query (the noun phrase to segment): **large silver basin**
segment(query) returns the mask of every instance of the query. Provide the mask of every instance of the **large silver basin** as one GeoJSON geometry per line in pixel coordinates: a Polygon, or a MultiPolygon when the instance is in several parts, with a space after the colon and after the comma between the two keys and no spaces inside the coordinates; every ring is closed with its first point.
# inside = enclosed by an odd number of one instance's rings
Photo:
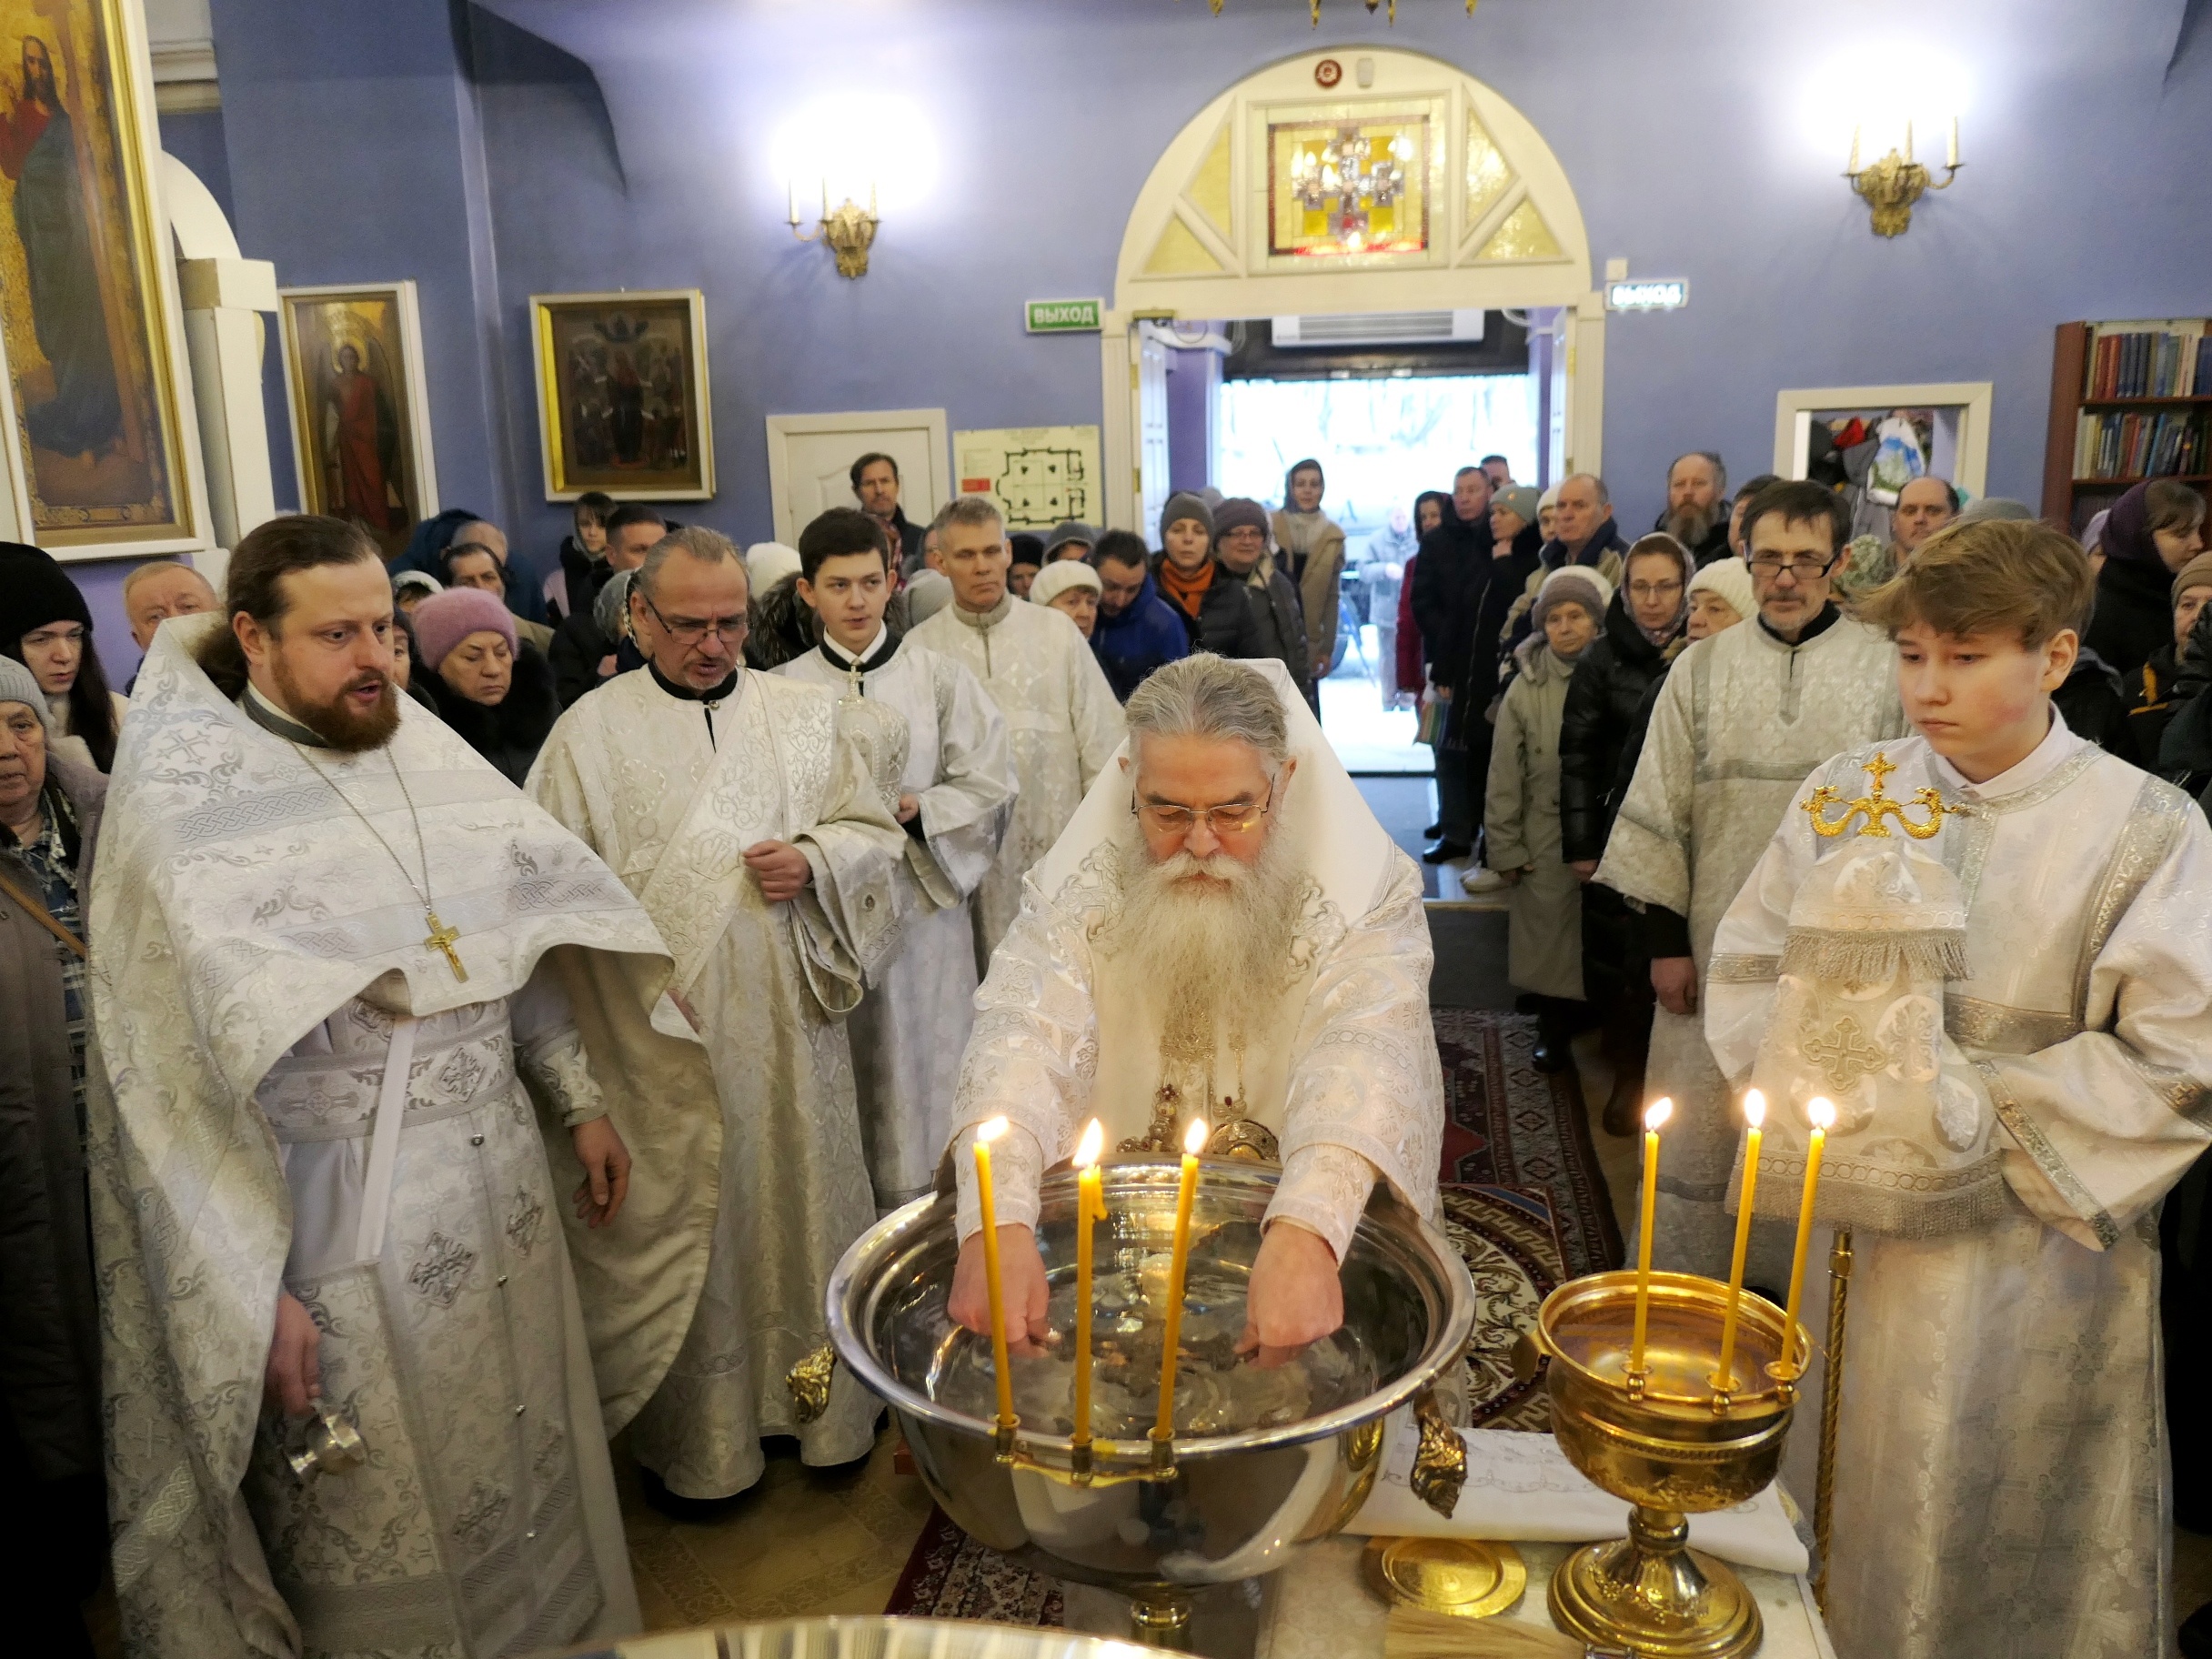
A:
{"type": "MultiPolygon", "coordinates": [[[[1069,1438],[1021,1429],[1010,1463],[998,1457],[991,1422],[940,1405],[926,1393],[932,1365],[954,1329],[945,1311],[957,1253],[953,1200],[944,1195],[915,1202],[885,1218],[850,1249],[833,1273],[827,1302],[830,1335],[840,1359],[890,1406],[934,1499],[970,1535],[1050,1574],[1153,1601],[1278,1569],[1298,1544],[1334,1534],[1362,1504],[1387,1453],[1393,1412],[1426,1392],[1458,1362],[1473,1324],[1473,1286],[1456,1251],[1408,1211],[1385,1196],[1369,1207],[1342,1271],[1347,1322],[1374,1354],[1378,1386],[1354,1403],[1300,1422],[1234,1434],[1175,1440],[1172,1473],[1161,1480],[1145,1441],[1096,1443],[1091,1483],[1073,1483],[1069,1438]]],[[[1249,1269],[1280,1171],[1238,1160],[1207,1160],[1198,1191],[1192,1247],[1226,1268],[1249,1269]]],[[[1105,1166],[1108,1220],[1098,1239],[1101,1262],[1130,1247],[1164,1252],[1171,1242],[1179,1170],[1171,1161],[1128,1161],[1105,1166]]],[[[1038,1237],[1055,1284],[1073,1273],[1076,1180],[1068,1172],[1046,1178],[1038,1237]]]]}

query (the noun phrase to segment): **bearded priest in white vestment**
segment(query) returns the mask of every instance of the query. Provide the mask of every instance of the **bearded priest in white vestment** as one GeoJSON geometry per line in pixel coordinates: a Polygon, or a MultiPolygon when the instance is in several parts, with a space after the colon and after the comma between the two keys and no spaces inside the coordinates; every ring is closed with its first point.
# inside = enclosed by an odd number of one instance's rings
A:
{"type": "Polygon", "coordinates": [[[689,1171],[715,1153],[719,1122],[675,1101],[609,1106],[595,1082],[567,989],[597,972],[629,985],[640,1019],[669,977],[669,956],[644,910],[600,860],[390,683],[392,590],[375,548],[355,526],[290,516],[255,529],[231,556],[226,614],[165,624],[143,667],[114,771],[92,907],[91,992],[98,1058],[86,1079],[117,1587],[127,1652],[193,1659],[289,1654],[511,1655],[640,1628],[606,1443],[652,1392],[683,1337],[703,1272],[712,1198],[689,1171]],[[290,1465],[315,1400],[359,1429],[367,1464],[304,1480],[290,1465]]]}
{"type": "Polygon", "coordinates": [[[1087,642],[1071,619],[1050,608],[1015,598],[1006,583],[1012,553],[998,508],[985,497],[961,497],[938,514],[930,561],[952,583],[953,601],[912,628],[909,639],[963,665],[976,675],[1006,719],[1020,792],[1000,853],[972,898],[978,968],[980,974],[1022,905],[1024,876],[1057,840],[1124,736],[1123,712],[1087,642]]]}
{"type": "MultiPolygon", "coordinates": [[[[2088,560],[2066,536],[2041,523],[1996,521],[1939,532],[1866,608],[1895,633],[1905,711],[1925,735],[1854,749],[1816,770],[1717,930],[1709,1023],[1714,1055],[1730,1078],[1775,1090],[1758,1196],[1797,1203],[1805,1136],[1792,1111],[1817,1091],[1842,1108],[1817,1192],[1821,1215],[1855,1230],[1826,1610],[1841,1659],[2152,1659],[2173,1653],[2169,1475],[2161,1387],[2159,1201],[2212,1141],[2212,829],[2190,799],[2069,732],[2048,699],[2072,669],[2095,590],[2088,560]],[[1965,956],[1925,1015],[1875,984],[1835,982],[1871,971],[1870,928],[1934,888],[1947,888],[1965,956]],[[1931,840],[1824,836],[1803,808],[1825,785],[1825,822],[1883,789],[1925,829],[1924,789],[1958,810],[1931,840]],[[1944,869],[1925,879],[1830,883],[1825,871],[1890,847],[1892,868],[1930,852],[1944,869]],[[1848,1010],[1842,1019],[1776,1020],[1778,997],[1792,1008],[1848,1010]]],[[[1914,915],[1895,933],[1909,951],[1934,918],[1914,915]]]]}
{"type": "Polygon", "coordinates": [[[779,667],[778,674],[870,701],[903,719],[908,731],[906,759],[891,808],[909,836],[897,879],[901,929],[895,954],[871,976],[868,991],[848,1020],[863,1140],[878,1211],[884,1213],[928,1192],[948,1139],[959,1065],[972,1022],[977,974],[970,897],[997,855],[1017,793],[1004,720],[972,674],[960,664],[887,631],[883,618],[892,588],[888,545],[880,523],[853,508],[831,508],[801,533],[799,596],[822,621],[818,649],[779,667]]]}
{"type": "MultiPolygon", "coordinates": [[[[1799,481],[1775,485],[1755,498],[1745,516],[1758,616],[1691,646],[1674,664],[1654,706],[1648,736],[1594,879],[1641,907],[1657,998],[1645,1095],[1672,1097],[1675,1115],[1662,1141],[1653,1257],[1660,1268],[1727,1277],[1734,1226],[1721,1206],[1742,1121],[1706,1044],[1701,1016],[1715,929],[1809,771],[1843,749],[1903,733],[1891,646],[1877,633],[1841,613],[1831,599],[1832,579],[1848,534],[1848,517],[1825,488],[1799,481]]],[[[1750,1282],[1779,1292],[1790,1274],[1788,1226],[1762,1221],[1753,1228],[1750,1282]]]]}
{"type": "Polygon", "coordinates": [[[875,1219],[844,1021],[897,938],[895,872],[907,843],[884,799],[898,779],[904,729],[888,711],[740,666],[749,585],[739,552],[715,531],[687,527],[653,546],[631,583],[631,623],[649,666],[609,680],[571,707],[551,732],[527,784],[529,793],[609,863],[653,917],[675,960],[674,992],[698,1039],[679,1022],[645,1026],[618,985],[579,1000],[579,1017],[604,1019],[617,1035],[620,1092],[633,1099],[719,1100],[724,1124],[712,1250],[696,1317],[666,1381],[632,1425],[631,1444],[641,1465],[678,1499],[717,1500],[749,1488],[762,1473],[761,1436],[796,1433],[808,1463],[840,1464],[867,1453],[879,1405],[841,1375],[825,1415],[802,1428],[783,1381],[789,1370],[826,1341],[825,1288],[836,1260],[875,1219]]]}
{"type": "MultiPolygon", "coordinates": [[[[962,1135],[1001,1115],[1010,1124],[997,1151],[995,1185],[1009,1313],[1041,1334],[1046,1283],[1033,1233],[1041,1171],[1070,1158],[1088,1119],[1102,1121],[1110,1150],[1178,1152],[1192,1119],[1208,1120],[1216,1152],[1244,1149],[1283,1167],[1251,1279],[1245,1344],[1269,1356],[1329,1334],[1342,1322],[1337,1269],[1378,1179],[1424,1219],[1436,1220],[1443,1111],[1442,1076],[1427,1003],[1433,957],[1418,870],[1381,829],[1282,666],[1198,654],[1155,670],[1129,701],[1130,742],[1026,884],[1021,914],[999,948],[980,996],[953,1119],[962,1135]]],[[[959,1157],[960,1252],[951,1312],[972,1330],[989,1329],[970,1161],[959,1157]]]]}

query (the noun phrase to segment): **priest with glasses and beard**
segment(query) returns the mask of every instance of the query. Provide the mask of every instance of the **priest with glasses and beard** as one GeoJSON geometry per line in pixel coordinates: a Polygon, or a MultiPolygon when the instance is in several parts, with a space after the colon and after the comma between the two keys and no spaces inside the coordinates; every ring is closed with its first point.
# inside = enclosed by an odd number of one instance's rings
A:
{"type": "Polygon", "coordinates": [[[596,971],[633,986],[644,1018],[670,978],[670,958],[645,910],[605,864],[432,717],[394,691],[392,591],[377,549],[357,526],[297,515],[261,525],[232,554],[223,614],[171,619],[154,638],[116,757],[92,897],[87,1116],[116,1574],[125,1645],[136,1655],[514,1654],[640,1628],[606,1442],[656,1389],[689,1327],[706,1259],[719,1119],[676,1100],[610,1116],[572,1011],[571,987],[596,971]],[[363,1442],[349,1463],[330,1434],[363,1442]]]}
{"type": "MultiPolygon", "coordinates": [[[[1418,870],[1377,823],[1282,666],[1198,654],[1155,670],[1128,702],[1129,741],[1089,793],[1056,846],[1026,877],[1021,914],[996,951],[980,992],[953,1117],[961,1146],[980,1124],[1002,1115],[1011,1126],[996,1149],[996,1202],[1008,1316],[1017,1341],[1046,1335],[1047,1282],[1033,1232],[1043,1171],[1069,1159],[1088,1120],[1101,1119],[1111,1149],[1161,1157],[1180,1150],[1192,1119],[1212,1124],[1212,1151],[1252,1153],[1283,1170],[1252,1275],[1242,1349],[1273,1363],[1342,1323],[1338,1267],[1377,1182],[1425,1218],[1437,1219],[1443,1084],[1427,1000],[1433,958],[1418,870]]],[[[961,1245],[950,1304],[953,1318],[979,1332],[990,1325],[970,1161],[957,1157],[961,1245]]]]}

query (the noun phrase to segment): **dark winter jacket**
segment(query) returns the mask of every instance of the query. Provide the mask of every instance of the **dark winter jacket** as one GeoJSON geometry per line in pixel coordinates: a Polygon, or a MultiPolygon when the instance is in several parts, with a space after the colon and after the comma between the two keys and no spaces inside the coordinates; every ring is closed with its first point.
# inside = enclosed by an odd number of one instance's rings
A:
{"type": "Polygon", "coordinates": [[[1487,515],[1473,523],[1462,522],[1448,510],[1444,521],[1423,538],[1413,575],[1413,609],[1431,680],[1440,688],[1455,689],[1467,666],[1478,618],[1492,581],[1493,536],[1487,515]]]}
{"type": "Polygon", "coordinates": [[[586,551],[572,534],[563,538],[558,554],[568,603],[566,616],[588,616],[593,599],[611,571],[603,554],[596,558],[586,551]]]}
{"type": "Polygon", "coordinates": [[[484,706],[461,696],[434,671],[424,674],[425,681],[446,723],[473,749],[519,788],[560,713],[550,665],[534,647],[524,641],[516,654],[508,694],[498,705],[484,706]]]}
{"type": "Polygon", "coordinates": [[[1160,597],[1156,582],[1148,572],[1136,598],[1118,615],[1100,608],[1091,646],[1118,699],[1125,703],[1139,684],[1156,669],[1190,654],[1189,636],[1177,609],[1160,597]]]}
{"type": "MultiPolygon", "coordinates": [[[[62,964],[64,946],[15,901],[0,893],[0,1406],[12,1419],[35,1480],[53,1482],[101,1473],[101,1390],[98,1318],[87,1211],[86,1157],[75,1099],[62,964]]],[[[64,796],[75,819],[76,888],[80,914],[87,909],[93,862],[107,779],[96,771],[48,754],[47,789],[64,796]]],[[[13,838],[0,833],[0,870],[25,893],[41,897],[38,880],[14,850],[13,838]]]]}
{"type": "Polygon", "coordinates": [[[1647,689],[1665,673],[1665,646],[1652,644],[1616,593],[1607,609],[1602,633],[1579,660],[1566,694],[1560,736],[1562,855],[1568,862],[1601,860],[1621,798],[1616,783],[1623,753],[1647,689]]]}
{"type": "Polygon", "coordinates": [[[2162,645],[2172,641],[2174,622],[2173,575],[2161,565],[2115,558],[2106,559],[2098,576],[2093,617],[2083,644],[2124,677],[2143,666],[2162,645]]]}
{"type": "MultiPolygon", "coordinates": [[[[1196,618],[1163,597],[1162,602],[1185,630],[1188,653],[1204,651],[1228,658],[1252,659],[1269,656],[1252,596],[1242,581],[1216,558],[1212,578],[1202,599],[1196,618]]],[[[1152,562],[1153,583],[1165,554],[1156,555],[1152,562]]]]}
{"type": "Polygon", "coordinates": [[[589,607],[560,623],[548,653],[558,703],[565,709],[600,683],[599,665],[615,647],[599,628],[589,607]]]}
{"type": "Polygon", "coordinates": [[[1464,698],[1456,694],[1445,714],[1446,745],[1486,753],[1488,713],[1503,693],[1519,643],[1527,637],[1527,628],[1511,628],[1514,608],[1539,566],[1542,537],[1536,526],[1525,525],[1503,554],[1499,554],[1493,539],[1486,578],[1469,628],[1466,661],[1456,679],[1467,689],[1464,698]]]}
{"type": "Polygon", "coordinates": [[[2175,707],[2175,688],[2178,674],[2176,645],[2170,640],[2155,651],[2146,664],[2123,679],[2123,696],[2138,765],[2157,770],[2163,736],[2175,707]]]}
{"type": "Polygon", "coordinates": [[[2067,679],[2053,695],[2053,701],[2070,730],[2130,764],[2143,764],[2129,721],[2122,679],[2091,651],[2084,649],[2067,679]]]}
{"type": "Polygon", "coordinates": [[[1304,618],[1298,590],[1284,570],[1265,557],[1242,580],[1262,640],[1255,656],[1280,660],[1310,702],[1313,698],[1304,618]]]}

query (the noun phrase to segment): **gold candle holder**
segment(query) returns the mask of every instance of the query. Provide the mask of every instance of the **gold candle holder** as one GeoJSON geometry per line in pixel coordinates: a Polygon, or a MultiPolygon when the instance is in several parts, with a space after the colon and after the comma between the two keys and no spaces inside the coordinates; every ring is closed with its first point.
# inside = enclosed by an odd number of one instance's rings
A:
{"type": "Polygon", "coordinates": [[[1638,1274],[1623,1272],[1586,1276],[1559,1287],[1540,1310],[1536,1339],[1552,1362],[1546,1374],[1556,1440],[1574,1465],[1601,1489],[1631,1503],[1627,1538],[1589,1545],[1568,1557],[1550,1582],[1549,1608],[1558,1626],[1595,1647],[1626,1648],[1644,1659],[1736,1659],[1758,1648],[1763,1624],[1755,1601],[1732,1567],[1686,1545],[1688,1516],[1744,1503],[1771,1483],[1779,1468],[1795,1390],[1766,1381],[1765,1367],[1788,1352],[1782,1311],[1751,1292],[1734,1298],[1737,1346],[1744,1358],[1738,1387],[1718,1392],[1710,1383],[1730,1302],[1729,1286],[1690,1274],[1650,1275],[1644,1376],[1632,1387],[1629,1359],[1636,1317],[1638,1274]]]}

